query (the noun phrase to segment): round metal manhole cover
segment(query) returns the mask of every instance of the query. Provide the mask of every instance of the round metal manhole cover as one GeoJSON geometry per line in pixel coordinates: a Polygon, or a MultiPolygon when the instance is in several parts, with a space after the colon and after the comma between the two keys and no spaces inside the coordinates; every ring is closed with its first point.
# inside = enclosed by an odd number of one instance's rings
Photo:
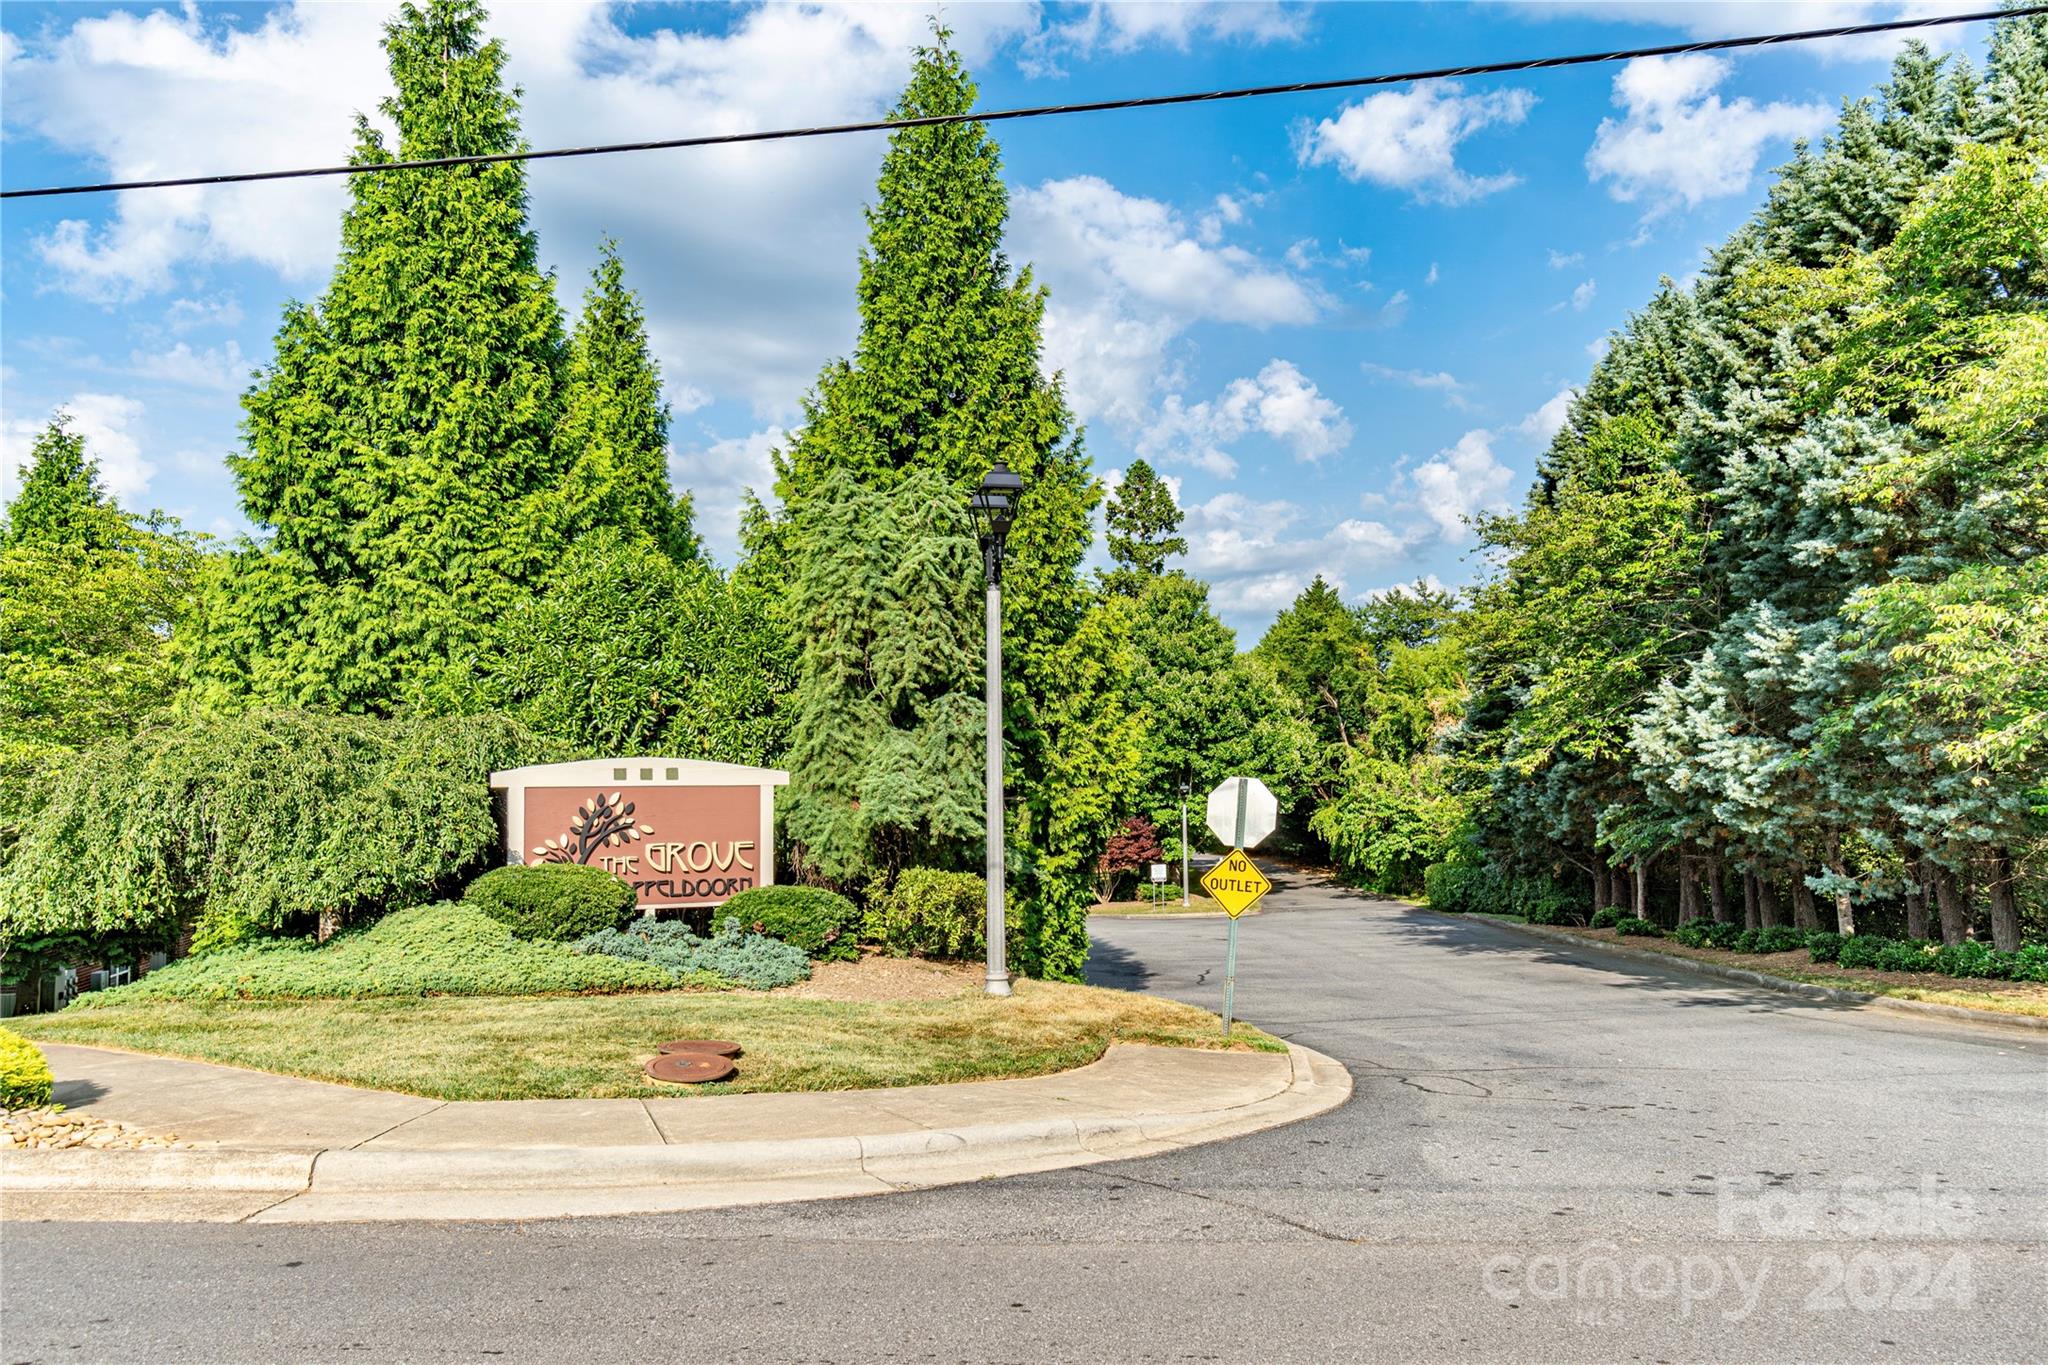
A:
{"type": "Polygon", "coordinates": [[[658,1056],[645,1063],[646,1075],[661,1081],[688,1083],[706,1083],[727,1079],[736,1073],[737,1067],[729,1058],[687,1053],[671,1053],[658,1056]]]}
{"type": "Polygon", "coordinates": [[[739,1044],[730,1041],[695,1039],[679,1039],[660,1044],[657,1051],[664,1054],[681,1053],[690,1053],[729,1058],[740,1056],[742,1050],[739,1044]]]}

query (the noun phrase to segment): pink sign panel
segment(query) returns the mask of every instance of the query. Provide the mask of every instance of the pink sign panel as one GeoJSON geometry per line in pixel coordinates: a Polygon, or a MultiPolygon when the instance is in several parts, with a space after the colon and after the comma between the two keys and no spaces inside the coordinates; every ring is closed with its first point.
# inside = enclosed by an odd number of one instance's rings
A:
{"type": "Polygon", "coordinates": [[[767,832],[762,829],[762,800],[759,786],[612,785],[524,787],[522,861],[578,863],[610,871],[635,887],[640,910],[716,906],[738,892],[766,884],[767,832]]]}

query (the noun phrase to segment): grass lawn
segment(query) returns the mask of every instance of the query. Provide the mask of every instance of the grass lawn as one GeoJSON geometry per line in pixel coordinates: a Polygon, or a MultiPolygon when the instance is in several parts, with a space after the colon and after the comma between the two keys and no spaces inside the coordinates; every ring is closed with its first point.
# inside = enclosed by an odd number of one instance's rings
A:
{"type": "Polygon", "coordinates": [[[1686,960],[1705,961],[1793,981],[1902,999],[2008,1014],[2048,1017],[2048,983],[1966,979],[1937,974],[1883,971],[1812,962],[1804,948],[1778,954],[1748,954],[1709,948],[1693,948],[1665,939],[1621,936],[1611,929],[1531,927],[1543,931],[1618,944],[1686,960]]]}
{"type": "MultiPolygon", "coordinates": [[[[1199,890],[1191,890],[1189,904],[1183,907],[1179,890],[1175,885],[1167,896],[1157,899],[1146,893],[1134,899],[1098,903],[1089,911],[1093,915],[1108,915],[1121,916],[1167,914],[1223,913],[1221,907],[1211,898],[1199,890]]],[[[1256,908],[1246,913],[1257,913],[1256,908]]]]}
{"type": "MultiPolygon", "coordinates": [[[[185,1057],[450,1100],[642,1096],[749,1091],[843,1090],[1046,1074],[1093,1062],[1115,1041],[1222,1048],[1217,1016],[1171,1001],[1101,988],[1023,980],[1010,1000],[993,1000],[971,989],[939,999],[825,1000],[758,994],[671,991],[610,995],[227,1001],[141,1000],[9,1021],[21,1033],[40,1041],[78,1043],[185,1057]],[[679,1037],[728,1038],[745,1048],[736,1080],[699,1088],[645,1080],[641,1068],[660,1042],[679,1037]]],[[[1285,1044],[1240,1023],[1230,1045],[1279,1052],[1285,1044]]]]}

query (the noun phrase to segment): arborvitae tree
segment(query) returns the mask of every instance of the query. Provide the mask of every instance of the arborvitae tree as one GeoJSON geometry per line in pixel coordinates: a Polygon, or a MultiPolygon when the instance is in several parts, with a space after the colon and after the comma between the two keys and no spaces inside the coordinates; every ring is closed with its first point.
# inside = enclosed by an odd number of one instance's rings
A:
{"type": "Polygon", "coordinates": [[[940,474],[920,469],[884,492],[849,481],[808,501],[800,530],[806,549],[794,594],[794,618],[804,637],[791,738],[792,784],[783,805],[787,832],[798,844],[801,865],[842,884],[889,876],[906,865],[970,865],[985,808],[978,764],[986,714],[979,691],[980,617],[974,608],[978,557],[964,507],[940,474]]]}
{"type": "MultiPolygon", "coordinates": [[[[1008,204],[997,146],[979,123],[901,129],[892,134],[871,206],[857,292],[861,327],[852,356],[828,364],[805,404],[805,425],[776,456],[777,488],[788,520],[800,532],[807,502],[852,480],[884,492],[916,469],[942,474],[961,498],[1000,460],[1026,481],[1005,571],[1007,666],[1033,700],[1058,688],[1046,675],[1051,653],[1072,632],[1086,597],[1076,570],[1090,538],[1089,518],[1100,491],[1090,476],[1057,379],[1047,379],[1039,363],[1045,294],[1026,270],[1013,272],[1002,245],[1008,204]]],[[[913,75],[892,115],[905,118],[966,113],[973,107],[976,89],[943,29],[918,52],[913,75]]]]}
{"type": "MultiPolygon", "coordinates": [[[[892,133],[871,207],[858,284],[859,334],[852,356],[829,364],[805,404],[804,426],[775,457],[782,520],[752,525],[748,543],[790,576],[810,575],[814,558],[839,552],[819,539],[808,509],[855,483],[883,496],[920,471],[938,478],[931,495],[964,511],[969,490],[1000,460],[1026,482],[1005,565],[1005,697],[1009,790],[1023,799],[1009,830],[1023,854],[1026,940],[1018,946],[1026,970],[1048,970],[1029,939],[1039,926],[1064,943],[1082,926],[1091,900],[1089,864],[1100,847],[1053,848],[1054,830],[1078,827],[1058,816],[1047,716],[1071,686],[1063,655],[1088,599],[1079,572],[1100,487],[1092,480],[1057,379],[1045,377],[1040,361],[1044,293],[1026,271],[1013,271],[1002,246],[1008,204],[996,145],[982,125],[972,122],[902,129],[892,133]]],[[[942,29],[916,55],[914,73],[894,112],[901,118],[961,114],[973,108],[976,90],[942,29]]],[[[964,780],[979,772],[978,749],[955,753],[964,780]]],[[[830,674],[838,665],[806,661],[806,678],[830,674]]],[[[978,571],[969,564],[964,586],[972,592],[978,571]]],[[[807,651],[830,647],[806,633],[807,651]]],[[[802,743],[791,761],[801,781],[802,743]]]]}
{"type": "MultiPolygon", "coordinates": [[[[256,700],[366,712],[459,706],[470,663],[496,616],[552,565],[570,536],[588,526],[557,435],[565,345],[551,278],[538,267],[520,163],[351,176],[336,273],[319,304],[288,306],[270,366],[244,398],[246,453],[230,458],[246,512],[268,535],[236,556],[208,593],[196,672],[208,702],[256,700]]],[[[394,150],[366,120],[358,119],[355,163],[510,151],[521,146],[514,93],[503,85],[504,48],[485,38],[477,0],[433,0],[402,6],[384,39],[396,93],[380,107],[399,132],[394,150]]]]}
{"type": "Polygon", "coordinates": [[[1141,591],[1145,580],[1162,574],[1168,558],[1186,553],[1187,541],[1175,533],[1184,519],[1169,486],[1143,459],[1134,460],[1109,503],[1106,514],[1109,553],[1118,568],[1108,576],[1111,586],[1129,595],[1141,591]]]}
{"type": "Polygon", "coordinates": [[[561,423],[557,431],[570,497],[580,500],[582,520],[647,535],[680,564],[700,556],[689,495],[671,499],[666,467],[670,412],[662,397],[658,367],[650,351],[641,301],[624,283],[624,268],[613,242],[604,242],[569,348],[561,423]]]}
{"type": "Polygon", "coordinates": [[[19,467],[22,484],[0,520],[0,546],[97,551],[114,548],[123,541],[128,523],[101,486],[97,462],[87,456],[83,436],[71,429],[69,415],[60,411],[34,441],[29,462],[19,467]]]}

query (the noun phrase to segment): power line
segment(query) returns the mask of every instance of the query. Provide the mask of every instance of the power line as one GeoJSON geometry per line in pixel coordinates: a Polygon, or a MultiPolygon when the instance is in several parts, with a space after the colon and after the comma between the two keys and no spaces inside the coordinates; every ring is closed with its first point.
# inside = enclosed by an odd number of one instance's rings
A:
{"type": "Polygon", "coordinates": [[[807,127],[492,154],[37,188],[0,192],[0,200],[337,176],[582,157],[622,153],[767,142],[975,122],[986,123],[1056,116],[1164,107],[1536,71],[1656,57],[1760,47],[1833,38],[1879,34],[2048,13],[2048,3],[2006,9],[1931,16],[1800,31],[1702,40],[1686,43],[1276,85],[901,119],[886,119],[807,127]]]}

